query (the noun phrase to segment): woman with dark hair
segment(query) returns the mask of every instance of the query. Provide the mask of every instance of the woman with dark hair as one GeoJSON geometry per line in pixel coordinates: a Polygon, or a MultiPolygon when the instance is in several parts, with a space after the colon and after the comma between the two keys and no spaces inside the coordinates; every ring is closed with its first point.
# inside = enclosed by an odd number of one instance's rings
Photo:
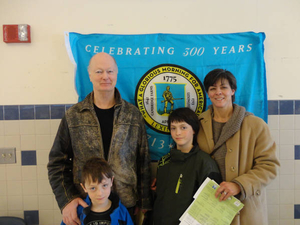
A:
{"type": "Polygon", "coordinates": [[[188,108],[178,108],[169,115],[168,126],[172,137],[176,144],[175,148],[171,149],[170,153],[162,157],[158,164],[156,186],[156,197],[153,210],[154,218],[154,225],[177,225],[180,223],[179,219],[188,207],[193,202],[193,196],[204,180],[209,177],[219,183],[221,182],[221,176],[216,162],[206,153],[200,150],[197,144],[197,136],[199,129],[199,122],[196,113],[188,108]]]}
{"type": "Polygon", "coordinates": [[[200,124],[200,129],[197,139],[200,149],[211,155],[216,161],[221,172],[223,181],[216,192],[216,196],[221,201],[227,200],[230,196],[234,196],[238,198],[244,203],[244,207],[234,219],[232,224],[237,225],[261,225],[268,224],[266,197],[266,187],[276,176],[279,163],[276,157],[276,146],[274,141],[272,140],[268,126],[263,120],[246,111],[244,107],[238,105],[233,103],[235,99],[235,93],[237,89],[236,79],[231,72],[221,69],[216,69],[209,72],[204,79],[204,83],[205,89],[212,103],[207,110],[199,116],[200,124]]]}

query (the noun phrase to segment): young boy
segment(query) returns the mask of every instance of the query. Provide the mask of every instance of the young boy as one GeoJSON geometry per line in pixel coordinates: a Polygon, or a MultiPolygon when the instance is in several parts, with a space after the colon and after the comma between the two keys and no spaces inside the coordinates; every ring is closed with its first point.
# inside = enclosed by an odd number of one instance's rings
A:
{"type": "MultiPolygon", "coordinates": [[[[108,163],[102,158],[95,157],[88,160],[85,164],[82,171],[81,181],[81,185],[84,190],[88,195],[84,201],[89,205],[86,209],[81,206],[78,206],[77,211],[78,217],[81,221],[81,225],[125,225],[133,225],[132,220],[125,206],[122,204],[117,195],[111,192],[112,187],[114,178],[112,170],[108,163]]],[[[60,225],[64,225],[63,221],[60,225]]]]}
{"type": "Polygon", "coordinates": [[[199,122],[195,112],[188,108],[178,108],[171,113],[168,120],[168,125],[172,138],[176,144],[176,148],[171,149],[169,153],[161,158],[158,164],[156,186],[156,197],[153,211],[154,225],[177,225],[180,223],[179,219],[184,212],[193,201],[193,196],[205,179],[209,177],[219,183],[221,182],[221,176],[216,162],[206,153],[199,149],[196,138],[199,130],[199,122]]]}

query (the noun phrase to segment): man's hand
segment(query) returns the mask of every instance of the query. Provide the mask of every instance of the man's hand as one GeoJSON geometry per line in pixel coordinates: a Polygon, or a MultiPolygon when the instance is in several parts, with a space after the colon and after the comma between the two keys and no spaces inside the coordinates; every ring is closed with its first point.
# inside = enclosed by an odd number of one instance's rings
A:
{"type": "Polygon", "coordinates": [[[67,225],[79,225],[81,224],[79,219],[77,215],[77,208],[80,204],[83,207],[87,207],[88,205],[83,201],[84,200],[80,198],[76,198],[73,200],[67,205],[65,207],[62,211],[63,217],[63,222],[67,225]]]}
{"type": "Polygon", "coordinates": [[[217,198],[219,197],[219,201],[223,201],[228,199],[230,196],[234,196],[240,193],[241,191],[240,186],[238,184],[231,182],[222,182],[217,190],[215,194],[216,199],[217,198]]]}
{"type": "Polygon", "coordinates": [[[152,191],[156,191],[156,178],[154,178],[153,182],[152,180],[151,189],[152,191]]]}
{"type": "Polygon", "coordinates": [[[144,214],[149,210],[147,209],[142,209],[137,206],[135,208],[134,215],[138,215],[139,212],[142,212],[144,214]]]}

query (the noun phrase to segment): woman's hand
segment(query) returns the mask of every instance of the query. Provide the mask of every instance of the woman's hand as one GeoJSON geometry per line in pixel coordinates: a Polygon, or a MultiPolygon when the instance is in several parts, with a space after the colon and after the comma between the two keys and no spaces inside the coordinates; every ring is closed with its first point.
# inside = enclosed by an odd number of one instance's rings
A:
{"type": "Polygon", "coordinates": [[[234,196],[240,193],[241,191],[240,186],[238,184],[231,182],[222,182],[217,190],[215,194],[216,199],[217,198],[219,197],[219,201],[223,201],[228,199],[229,197],[234,196]]]}

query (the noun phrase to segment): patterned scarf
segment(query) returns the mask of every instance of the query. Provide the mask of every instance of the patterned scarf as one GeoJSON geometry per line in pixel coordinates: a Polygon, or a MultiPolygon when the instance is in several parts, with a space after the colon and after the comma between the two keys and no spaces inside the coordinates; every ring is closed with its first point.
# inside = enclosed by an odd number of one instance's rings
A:
{"type": "MultiPolygon", "coordinates": [[[[214,148],[211,154],[216,161],[218,165],[222,175],[223,180],[226,180],[225,167],[225,158],[227,150],[226,145],[226,141],[234,135],[240,128],[243,121],[246,116],[251,115],[253,114],[251,113],[246,111],[244,107],[234,104],[233,105],[233,113],[229,120],[227,121],[220,132],[220,135],[218,139],[215,144],[214,148]]],[[[213,107],[210,105],[209,107],[213,114],[213,107]]],[[[218,132],[218,131],[213,130],[213,133],[218,132]]]]}

